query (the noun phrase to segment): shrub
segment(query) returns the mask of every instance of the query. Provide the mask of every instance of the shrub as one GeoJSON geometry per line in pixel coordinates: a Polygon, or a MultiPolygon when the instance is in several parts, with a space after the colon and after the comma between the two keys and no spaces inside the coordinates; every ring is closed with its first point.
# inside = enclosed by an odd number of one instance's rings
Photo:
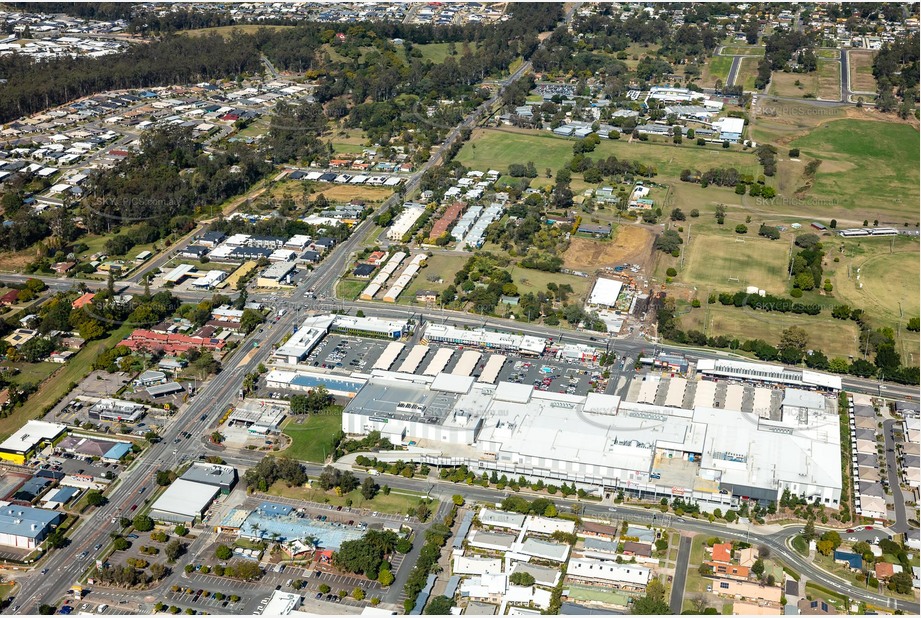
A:
{"type": "Polygon", "coordinates": [[[671,277],[675,277],[678,274],[676,269],[672,267],[669,267],[666,272],[667,276],[671,277]]]}

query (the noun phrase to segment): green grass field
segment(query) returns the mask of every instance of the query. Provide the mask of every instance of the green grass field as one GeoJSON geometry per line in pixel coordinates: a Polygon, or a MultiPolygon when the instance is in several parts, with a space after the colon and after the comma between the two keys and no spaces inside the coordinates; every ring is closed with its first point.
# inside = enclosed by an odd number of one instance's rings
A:
{"type": "Polygon", "coordinates": [[[570,284],[573,288],[573,292],[568,302],[582,303],[588,293],[591,279],[568,274],[554,273],[522,268],[515,266],[508,269],[512,276],[514,284],[518,287],[519,294],[525,294],[530,292],[536,295],[540,292],[547,293],[547,284],[553,282],[559,285],[570,284]]]}
{"type": "Polygon", "coordinates": [[[626,606],[630,595],[609,589],[596,587],[573,585],[568,586],[569,593],[568,598],[581,601],[596,602],[611,605],[622,606],[626,606]]]}
{"type": "Polygon", "coordinates": [[[746,91],[755,90],[755,79],[757,75],[757,66],[760,59],[753,57],[746,57],[741,60],[735,83],[736,85],[741,84],[746,91]]]}
{"type": "Polygon", "coordinates": [[[831,61],[819,60],[817,69],[818,79],[818,97],[822,99],[831,100],[840,100],[841,96],[840,80],[841,72],[840,61],[831,61]]]}
{"type": "MultiPolygon", "coordinates": [[[[572,158],[573,139],[554,136],[550,133],[530,130],[487,129],[475,131],[473,138],[465,144],[456,159],[468,168],[481,170],[494,169],[507,172],[509,163],[533,161],[541,176],[540,181],[547,182],[543,173],[546,168],[559,169],[572,158]]],[[[684,168],[705,170],[715,167],[734,167],[742,173],[758,175],[760,167],[753,153],[719,148],[705,148],[690,144],[678,146],[668,143],[643,142],[637,141],[631,143],[623,136],[618,140],[603,140],[589,156],[596,159],[613,155],[620,159],[636,160],[656,167],[658,175],[655,179],[672,178],[677,179],[684,168]]]]}
{"type": "Polygon", "coordinates": [[[705,234],[692,235],[690,246],[686,248],[685,265],[679,273],[678,280],[708,290],[719,290],[736,291],[750,285],[774,293],[781,293],[787,288],[786,275],[790,245],[781,241],[772,241],[749,235],[739,236],[732,231],[735,226],[724,226],[728,228],[725,234],[705,234]]]}
{"type": "Polygon", "coordinates": [[[737,338],[741,341],[758,338],[762,339],[773,345],[777,345],[784,329],[795,326],[805,329],[809,334],[809,347],[821,350],[829,357],[840,356],[847,358],[851,354],[857,355],[859,330],[854,322],[835,320],[828,309],[817,316],[763,311],[722,305],[718,303],[708,305],[703,297],[704,306],[691,310],[681,318],[681,326],[686,330],[699,330],[710,336],[722,335],[737,338]]]}
{"type": "Polygon", "coordinates": [[[816,50],[816,54],[817,58],[824,59],[834,59],[836,60],[840,58],[840,50],[833,48],[824,48],[816,50]]]}
{"type": "Polygon", "coordinates": [[[397,303],[404,304],[414,304],[416,293],[423,290],[428,290],[440,292],[453,283],[455,274],[461,269],[468,259],[468,256],[435,254],[426,261],[426,265],[417,275],[399,298],[397,303]],[[429,279],[441,279],[440,282],[429,279]]]}
{"type": "Polygon", "coordinates": [[[369,282],[368,280],[364,280],[347,278],[344,278],[339,280],[336,286],[336,297],[351,301],[355,300],[359,295],[367,286],[369,282]]]}
{"type": "Polygon", "coordinates": [[[818,126],[807,135],[792,142],[791,146],[799,147],[804,156],[824,160],[816,174],[815,182],[809,196],[834,200],[838,208],[858,211],[871,220],[875,219],[900,225],[906,221],[912,224],[918,221],[919,185],[919,137],[918,130],[906,124],[902,124],[843,119],[829,122],[818,126]]]}
{"type": "MultiPolygon", "coordinates": [[[[287,487],[284,482],[279,481],[269,488],[268,494],[283,497],[320,503],[327,503],[333,506],[349,506],[349,500],[352,507],[370,509],[381,512],[397,514],[406,514],[407,510],[418,505],[422,495],[402,491],[398,492],[394,491],[387,495],[380,493],[370,500],[365,499],[361,494],[360,488],[342,496],[336,496],[335,492],[305,487],[287,487]]],[[[386,477],[378,477],[378,485],[386,485],[386,477]]],[[[438,507],[437,503],[433,503],[431,507],[434,512],[438,507]]]]}
{"type": "MultiPolygon", "coordinates": [[[[429,43],[425,44],[414,45],[412,49],[420,51],[424,60],[428,60],[437,64],[443,63],[445,59],[449,56],[449,43],[429,43]]],[[[455,43],[455,49],[456,53],[454,57],[456,60],[460,60],[463,48],[461,43],[455,43]]],[[[471,52],[475,51],[475,47],[471,45],[471,52]]]]}
{"type": "Polygon", "coordinates": [[[337,406],[329,409],[327,413],[302,417],[291,417],[285,423],[282,428],[283,433],[290,437],[292,441],[291,445],[280,453],[285,456],[304,461],[323,463],[332,452],[336,439],[342,428],[342,408],[337,406]],[[303,423],[296,422],[303,418],[303,423]]]}
{"type": "Polygon", "coordinates": [[[894,324],[898,321],[900,310],[904,316],[918,316],[921,309],[919,302],[918,284],[920,276],[918,244],[916,240],[903,237],[894,238],[860,239],[842,239],[834,244],[845,250],[832,252],[841,262],[834,264],[831,278],[835,288],[835,294],[844,302],[861,307],[872,314],[894,324]],[[857,281],[857,268],[861,277],[857,281]]]}
{"type": "Polygon", "coordinates": [[[58,369],[62,368],[60,364],[49,362],[30,363],[23,362],[12,364],[4,364],[18,368],[20,372],[11,378],[12,382],[16,384],[37,384],[42,382],[58,369]]]}
{"type": "Polygon", "coordinates": [[[707,87],[711,86],[716,79],[720,79],[724,84],[728,77],[732,62],[732,58],[725,56],[714,56],[709,59],[705,68],[702,74],[702,82],[707,87]]]}

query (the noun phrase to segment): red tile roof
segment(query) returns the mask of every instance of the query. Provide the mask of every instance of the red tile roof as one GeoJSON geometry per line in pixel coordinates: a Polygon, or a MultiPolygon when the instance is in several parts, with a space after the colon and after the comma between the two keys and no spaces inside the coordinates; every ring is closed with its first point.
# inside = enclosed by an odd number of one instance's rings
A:
{"type": "Polygon", "coordinates": [[[72,302],[72,308],[78,309],[83,307],[91,303],[96,294],[94,293],[87,292],[72,302]]]}
{"type": "Polygon", "coordinates": [[[732,543],[719,543],[713,545],[712,552],[712,557],[714,561],[727,563],[731,562],[732,543]]]}
{"type": "Polygon", "coordinates": [[[466,205],[464,202],[455,202],[447,209],[439,220],[435,222],[429,236],[430,241],[436,240],[447,231],[448,227],[458,218],[466,205]]]}

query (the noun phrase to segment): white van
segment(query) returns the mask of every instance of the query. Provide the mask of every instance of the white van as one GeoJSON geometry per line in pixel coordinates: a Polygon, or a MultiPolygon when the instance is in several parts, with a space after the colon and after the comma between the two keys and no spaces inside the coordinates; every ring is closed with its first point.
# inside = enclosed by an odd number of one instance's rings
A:
{"type": "Polygon", "coordinates": [[[102,604],[97,607],[97,613],[103,613],[108,609],[108,605],[106,604],[102,604]]]}

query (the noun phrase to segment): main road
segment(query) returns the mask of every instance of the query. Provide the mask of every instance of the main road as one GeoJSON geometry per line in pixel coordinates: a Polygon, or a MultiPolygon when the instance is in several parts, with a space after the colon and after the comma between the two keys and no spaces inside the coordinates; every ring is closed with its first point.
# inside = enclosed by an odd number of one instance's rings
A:
{"type": "MultiPolygon", "coordinates": [[[[170,468],[197,455],[201,445],[197,440],[181,438],[182,431],[202,436],[214,419],[220,415],[234,399],[244,376],[255,371],[259,365],[267,360],[277,344],[288,334],[296,323],[299,311],[291,311],[265,327],[265,335],[259,348],[238,348],[224,363],[223,370],[202,388],[183,409],[178,412],[163,431],[160,442],[151,446],[117,481],[118,485],[109,492],[108,503],[84,518],[69,538],[69,546],[64,550],[54,551],[42,564],[48,571],[46,576],[35,573],[21,579],[21,589],[17,597],[20,613],[36,613],[40,603],[56,603],[94,562],[96,554],[94,546],[108,544],[110,533],[119,530],[118,517],[132,514],[132,507],[140,507],[143,501],[143,492],[155,488],[155,470],[170,468]]],[[[373,223],[368,218],[354,228],[350,237],[335,248],[319,268],[311,273],[293,290],[294,298],[303,298],[312,289],[332,290],[338,276],[373,223]]],[[[464,128],[472,128],[481,117],[492,109],[506,87],[522,77],[530,68],[530,63],[525,62],[503,82],[496,94],[479,106],[449,133],[444,143],[420,169],[406,182],[406,193],[416,190],[424,173],[440,162],[464,128]]],[[[384,203],[379,212],[383,212],[397,203],[401,195],[394,195],[384,203]]],[[[567,24],[581,3],[574,3],[564,16],[567,24]]]]}
{"type": "MultiPolygon", "coordinates": [[[[893,610],[900,609],[909,614],[918,614],[921,608],[918,603],[899,600],[880,594],[854,588],[851,583],[816,567],[807,556],[803,556],[789,546],[788,541],[801,532],[801,526],[764,529],[758,526],[736,524],[732,525],[712,523],[706,520],[675,516],[637,506],[588,503],[573,499],[551,497],[559,512],[568,512],[574,509],[584,517],[612,520],[626,520],[640,524],[648,524],[676,528],[685,531],[766,546],[787,565],[801,576],[846,596],[893,610]]],[[[445,500],[454,494],[460,494],[469,502],[495,503],[510,495],[509,491],[454,483],[439,479],[408,479],[398,476],[375,477],[375,481],[400,490],[431,493],[445,500]]],[[[221,456],[230,464],[242,467],[252,466],[262,458],[261,454],[245,452],[230,453],[222,452],[221,456]]],[[[308,475],[317,476],[322,470],[322,465],[306,464],[308,475]]],[[[356,476],[362,481],[367,474],[355,471],[356,476]]],[[[679,565],[682,564],[681,551],[685,544],[679,546],[679,565]]],[[[679,582],[676,575],[673,583],[677,586],[679,582]]],[[[523,496],[528,497],[528,492],[519,492],[523,496]]]]}

